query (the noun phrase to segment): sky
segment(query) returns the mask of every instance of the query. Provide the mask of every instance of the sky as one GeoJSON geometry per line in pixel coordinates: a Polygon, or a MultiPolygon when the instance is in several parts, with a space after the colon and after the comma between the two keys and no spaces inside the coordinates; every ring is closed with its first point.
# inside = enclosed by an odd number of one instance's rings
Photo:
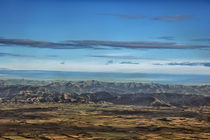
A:
{"type": "Polygon", "coordinates": [[[63,71],[86,72],[107,72],[122,73],[181,74],[210,75],[210,1],[208,0],[58,0],[0,0],[0,69],[23,70],[40,70],[63,71]]]}

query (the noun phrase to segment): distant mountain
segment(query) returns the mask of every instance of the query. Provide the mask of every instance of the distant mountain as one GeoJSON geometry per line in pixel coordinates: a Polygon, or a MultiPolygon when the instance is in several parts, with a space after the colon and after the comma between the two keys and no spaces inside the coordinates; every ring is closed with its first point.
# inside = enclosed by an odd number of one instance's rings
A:
{"type": "Polygon", "coordinates": [[[112,93],[126,94],[128,93],[132,94],[137,93],[171,93],[188,94],[205,95],[210,96],[210,85],[196,86],[173,85],[171,85],[153,84],[141,83],[128,83],[108,82],[102,82],[93,80],[91,81],[69,82],[57,82],[44,86],[47,88],[54,91],[63,93],[68,92],[80,94],[85,93],[92,93],[104,91],[112,93]]]}
{"type": "Polygon", "coordinates": [[[15,84],[22,85],[41,85],[39,86],[47,85],[54,82],[55,81],[45,80],[41,80],[43,81],[38,80],[34,80],[20,79],[8,79],[6,80],[0,80],[0,86],[1,84],[1,83],[5,83],[5,85],[17,85],[15,84]]]}
{"type": "Polygon", "coordinates": [[[209,86],[193,86],[171,85],[147,84],[137,83],[118,83],[112,82],[112,83],[96,81],[65,82],[56,82],[46,85],[41,86],[33,85],[11,85],[6,82],[0,81],[0,103],[35,103],[50,102],[73,103],[100,103],[107,102],[115,104],[129,105],[152,106],[203,106],[210,105],[209,86]]]}

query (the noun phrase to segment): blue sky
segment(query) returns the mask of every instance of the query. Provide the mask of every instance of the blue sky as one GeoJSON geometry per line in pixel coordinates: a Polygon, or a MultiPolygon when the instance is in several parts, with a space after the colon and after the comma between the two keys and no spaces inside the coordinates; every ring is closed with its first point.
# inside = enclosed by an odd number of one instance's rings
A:
{"type": "Polygon", "coordinates": [[[4,68],[18,70],[47,70],[70,71],[99,72],[138,73],[159,73],[182,74],[206,74],[210,75],[210,29],[209,25],[210,21],[210,1],[206,0],[108,0],[28,0],[0,0],[0,68],[4,68]]]}

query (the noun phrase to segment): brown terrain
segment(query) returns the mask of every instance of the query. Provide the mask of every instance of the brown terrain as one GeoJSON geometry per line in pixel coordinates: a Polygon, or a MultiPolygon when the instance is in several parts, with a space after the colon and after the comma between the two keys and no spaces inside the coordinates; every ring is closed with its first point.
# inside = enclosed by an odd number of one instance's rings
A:
{"type": "Polygon", "coordinates": [[[13,84],[5,82],[1,82],[0,91],[0,140],[28,140],[32,139],[43,140],[63,140],[67,139],[72,140],[86,139],[95,140],[118,140],[157,139],[163,139],[167,140],[174,139],[210,139],[210,99],[208,90],[209,86],[177,86],[183,88],[182,93],[174,93],[176,85],[157,85],[130,83],[106,83],[95,81],[87,81],[85,82],[59,82],[46,84],[32,85],[18,84],[13,84]],[[145,91],[152,91],[147,93],[145,91]]]}

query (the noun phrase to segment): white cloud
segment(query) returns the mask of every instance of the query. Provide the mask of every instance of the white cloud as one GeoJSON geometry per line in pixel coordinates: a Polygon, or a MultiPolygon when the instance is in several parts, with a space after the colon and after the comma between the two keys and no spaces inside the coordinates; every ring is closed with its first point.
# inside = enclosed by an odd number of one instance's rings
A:
{"type": "Polygon", "coordinates": [[[1,67],[17,70],[47,70],[66,71],[70,71],[91,72],[110,72],[131,73],[153,73],[174,74],[209,74],[210,76],[210,67],[196,66],[189,66],[169,65],[152,65],[155,63],[167,63],[164,61],[143,61],[140,63],[135,65],[131,65],[127,64],[122,65],[118,63],[114,63],[111,65],[106,65],[101,63],[87,62],[77,62],[65,61],[65,64],[60,64],[60,61],[48,60],[36,60],[28,62],[25,60],[26,61],[21,60],[23,61],[12,60],[14,61],[9,61],[6,63],[1,63],[1,67]]]}

